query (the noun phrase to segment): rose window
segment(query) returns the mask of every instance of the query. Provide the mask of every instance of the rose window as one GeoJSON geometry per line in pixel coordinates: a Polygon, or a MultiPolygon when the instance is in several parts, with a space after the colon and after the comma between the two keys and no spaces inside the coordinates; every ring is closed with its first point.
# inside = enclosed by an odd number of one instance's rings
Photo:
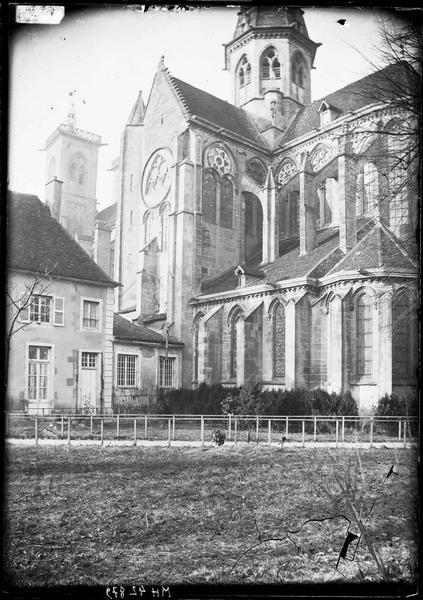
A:
{"type": "Polygon", "coordinates": [[[279,172],[278,179],[279,183],[283,185],[287,183],[296,173],[297,170],[295,165],[293,161],[286,161],[281,167],[279,172]]]}
{"type": "Polygon", "coordinates": [[[207,162],[208,166],[213,168],[217,171],[222,175],[230,173],[232,170],[232,162],[226,151],[220,147],[214,146],[208,149],[207,156],[207,162]]]}

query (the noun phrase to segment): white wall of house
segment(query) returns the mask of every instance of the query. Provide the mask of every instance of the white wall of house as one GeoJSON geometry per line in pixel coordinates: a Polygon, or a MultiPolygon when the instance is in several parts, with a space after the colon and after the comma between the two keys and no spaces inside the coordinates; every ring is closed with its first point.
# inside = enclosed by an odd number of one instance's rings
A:
{"type": "MultiPolygon", "coordinates": [[[[108,374],[112,360],[112,308],[113,288],[63,279],[42,283],[38,292],[48,300],[39,302],[50,305],[48,309],[39,310],[40,306],[34,303],[31,314],[24,314],[16,323],[17,328],[24,326],[12,336],[9,365],[8,388],[8,408],[14,410],[23,408],[26,403],[30,412],[52,409],[80,410],[85,404],[85,408],[99,411],[111,408],[112,381],[108,374]],[[88,303],[94,312],[84,315],[84,302],[88,303]],[[26,316],[31,322],[25,324],[26,316]]],[[[30,273],[11,272],[8,287],[13,298],[17,299],[35,279],[30,273]]]]}

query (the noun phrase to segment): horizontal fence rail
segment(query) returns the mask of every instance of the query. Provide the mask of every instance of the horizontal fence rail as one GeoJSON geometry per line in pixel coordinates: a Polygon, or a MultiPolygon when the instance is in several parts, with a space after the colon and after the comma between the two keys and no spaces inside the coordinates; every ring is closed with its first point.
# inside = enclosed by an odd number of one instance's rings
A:
{"type": "Polygon", "coordinates": [[[58,440],[69,443],[73,441],[96,441],[101,445],[112,442],[145,443],[174,445],[187,443],[201,445],[218,444],[219,439],[225,443],[250,443],[287,446],[325,443],[336,447],[347,444],[367,444],[394,443],[407,447],[407,443],[418,442],[418,418],[405,415],[394,416],[290,415],[237,415],[117,414],[90,415],[72,414],[33,415],[18,413],[5,413],[5,434],[8,439],[32,440],[36,443],[58,440]]]}

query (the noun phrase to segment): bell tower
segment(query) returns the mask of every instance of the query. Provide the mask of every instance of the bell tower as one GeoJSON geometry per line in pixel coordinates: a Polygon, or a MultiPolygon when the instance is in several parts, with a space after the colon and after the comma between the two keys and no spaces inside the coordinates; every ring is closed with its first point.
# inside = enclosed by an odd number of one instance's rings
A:
{"type": "Polygon", "coordinates": [[[83,130],[76,127],[75,105],[72,101],[66,123],[60,124],[47,140],[44,150],[46,151],[45,202],[49,206],[53,216],[58,220],[71,236],[75,238],[91,256],[96,216],[96,192],[98,151],[102,144],[100,136],[83,130]]]}
{"type": "Polygon", "coordinates": [[[238,14],[238,19],[233,39],[225,45],[225,68],[231,72],[232,101],[235,105],[272,121],[282,127],[299,107],[311,103],[310,75],[317,48],[320,44],[314,42],[309,38],[303,15],[302,9],[282,6],[243,7],[238,14]]]}

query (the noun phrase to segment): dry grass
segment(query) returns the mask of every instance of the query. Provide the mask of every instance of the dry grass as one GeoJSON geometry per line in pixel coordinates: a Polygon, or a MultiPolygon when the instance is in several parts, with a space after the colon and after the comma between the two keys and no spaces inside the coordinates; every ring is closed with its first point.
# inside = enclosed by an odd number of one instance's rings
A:
{"type": "MultiPolygon", "coordinates": [[[[355,469],[357,454],[351,451],[314,449],[300,450],[241,445],[204,449],[115,448],[10,448],[6,467],[7,571],[10,584],[18,585],[97,585],[145,583],[197,583],[294,582],[306,582],[345,581],[343,575],[352,581],[379,580],[379,574],[363,542],[353,563],[342,562],[341,573],[334,569],[346,532],[347,523],[341,517],[320,523],[309,523],[289,540],[262,543],[234,564],[246,550],[258,542],[258,536],[281,538],[290,530],[297,529],[306,519],[327,517],[346,510],[342,498],[330,498],[323,488],[329,488],[337,495],[331,472],[355,469]]],[[[410,450],[361,450],[361,497],[369,507],[392,463],[399,472],[385,482],[369,522],[372,539],[386,564],[393,580],[413,580],[416,542],[416,457],[410,450]]]]}

